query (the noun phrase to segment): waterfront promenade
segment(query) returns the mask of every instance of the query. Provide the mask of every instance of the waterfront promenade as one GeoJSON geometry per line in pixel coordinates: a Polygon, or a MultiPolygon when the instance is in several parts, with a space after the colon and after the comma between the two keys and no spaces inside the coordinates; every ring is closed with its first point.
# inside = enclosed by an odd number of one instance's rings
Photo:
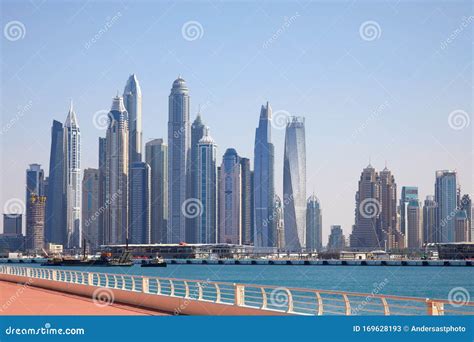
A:
{"type": "Polygon", "coordinates": [[[158,311],[145,309],[117,303],[113,303],[106,305],[99,303],[97,304],[93,299],[61,292],[39,288],[22,284],[0,281],[0,316],[3,315],[166,315],[158,311]]]}
{"type": "MultiPolygon", "coordinates": [[[[468,300],[461,304],[444,299],[397,296],[377,293],[385,284],[380,284],[370,293],[362,293],[252,284],[218,282],[206,280],[181,279],[127,274],[118,274],[60,269],[20,267],[16,266],[0,266],[0,280],[20,284],[24,288],[37,287],[58,292],[62,294],[81,296],[93,301],[98,307],[95,314],[102,314],[100,308],[111,304],[120,303],[128,307],[140,307],[155,311],[178,315],[474,315],[474,303],[468,300]]],[[[58,299],[52,299],[54,304],[58,299]]],[[[45,298],[44,303],[49,303],[45,298]]]]}

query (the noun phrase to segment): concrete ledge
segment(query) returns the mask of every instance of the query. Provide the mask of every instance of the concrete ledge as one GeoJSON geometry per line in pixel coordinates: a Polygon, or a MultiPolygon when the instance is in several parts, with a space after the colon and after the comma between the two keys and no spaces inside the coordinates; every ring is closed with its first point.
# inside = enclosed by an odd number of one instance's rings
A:
{"type": "Polygon", "coordinates": [[[0,280],[32,286],[65,293],[73,294],[93,299],[95,291],[101,291],[99,289],[112,296],[114,302],[151,309],[172,314],[189,315],[227,315],[231,316],[242,315],[292,315],[288,313],[252,308],[241,306],[188,299],[180,297],[168,296],[116,289],[110,288],[78,284],[14,275],[0,274],[0,280]]]}

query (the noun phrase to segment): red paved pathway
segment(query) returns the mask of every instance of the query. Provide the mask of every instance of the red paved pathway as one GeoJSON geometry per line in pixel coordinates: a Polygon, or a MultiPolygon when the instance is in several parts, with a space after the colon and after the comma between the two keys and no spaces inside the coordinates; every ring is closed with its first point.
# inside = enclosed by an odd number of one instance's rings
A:
{"type": "Polygon", "coordinates": [[[95,304],[92,300],[84,297],[72,295],[24,285],[0,281],[0,316],[3,315],[166,315],[163,313],[129,306],[115,303],[111,305],[104,306],[95,304]]]}

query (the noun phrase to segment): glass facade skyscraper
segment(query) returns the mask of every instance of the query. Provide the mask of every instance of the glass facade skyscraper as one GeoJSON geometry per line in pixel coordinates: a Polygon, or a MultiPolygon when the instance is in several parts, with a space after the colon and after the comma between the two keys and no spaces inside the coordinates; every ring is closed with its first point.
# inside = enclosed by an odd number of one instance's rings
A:
{"type": "Polygon", "coordinates": [[[144,162],[135,162],[131,164],[129,179],[130,186],[133,190],[130,197],[129,214],[130,219],[129,234],[129,239],[131,243],[138,244],[149,244],[151,240],[150,219],[151,221],[151,189],[150,191],[151,175],[150,166],[144,162]]]}
{"type": "Polygon", "coordinates": [[[189,193],[189,185],[190,143],[190,124],[189,111],[190,101],[189,92],[185,80],[180,77],[173,82],[169,100],[168,142],[168,183],[169,207],[167,239],[169,243],[178,243],[186,241],[186,226],[187,220],[182,211],[183,204],[187,198],[189,193]]]}
{"type": "Polygon", "coordinates": [[[82,235],[90,252],[98,247],[99,235],[99,223],[100,223],[98,215],[100,206],[99,205],[99,169],[88,168],[84,170],[84,174],[82,182],[82,235]]]}
{"type": "Polygon", "coordinates": [[[198,183],[197,192],[197,198],[201,206],[201,212],[196,216],[197,222],[197,243],[209,244],[217,242],[217,147],[209,133],[209,129],[205,128],[204,135],[198,142],[197,170],[197,179],[198,183]]]}
{"type": "Polygon", "coordinates": [[[254,158],[253,188],[254,196],[254,247],[272,247],[277,245],[277,237],[273,235],[275,231],[273,217],[275,189],[274,188],[274,146],[271,139],[271,130],[272,110],[268,102],[266,105],[261,107],[259,122],[255,135],[254,158]]]}
{"type": "Polygon", "coordinates": [[[123,99],[125,108],[128,114],[129,136],[129,159],[130,167],[132,163],[142,161],[142,92],[137,78],[135,74],[131,74],[124,88],[123,99]]]}
{"type": "Polygon", "coordinates": [[[167,239],[168,207],[168,147],[163,141],[163,139],[155,139],[148,142],[145,147],[145,159],[151,170],[151,243],[165,243],[167,239]]]}
{"type": "Polygon", "coordinates": [[[54,120],[51,129],[51,144],[49,166],[48,188],[46,195],[48,199],[46,205],[45,228],[45,241],[57,244],[65,244],[66,234],[65,228],[66,224],[65,204],[66,200],[65,185],[65,168],[64,163],[65,159],[64,150],[64,131],[62,122],[54,120]]]}
{"type": "Polygon", "coordinates": [[[66,198],[66,233],[65,248],[74,248],[81,247],[82,242],[81,225],[81,206],[82,202],[81,191],[81,135],[76,115],[71,104],[64,126],[65,160],[66,198]]]}
{"type": "Polygon", "coordinates": [[[299,251],[306,246],[306,151],[304,118],[300,117],[291,117],[286,127],[285,138],[283,180],[283,191],[285,238],[285,249],[292,251],[299,251]]]}
{"type": "Polygon", "coordinates": [[[322,249],[322,210],[318,199],[314,194],[308,198],[307,202],[306,217],[306,250],[310,252],[312,251],[316,251],[320,252],[322,249]]]}
{"type": "Polygon", "coordinates": [[[117,96],[113,100],[109,116],[109,123],[106,135],[106,170],[105,193],[105,208],[104,244],[122,244],[126,242],[128,237],[129,214],[128,211],[128,174],[129,170],[128,153],[129,149],[128,138],[128,114],[123,103],[123,98],[117,96]]]}
{"type": "Polygon", "coordinates": [[[445,170],[436,171],[435,192],[435,200],[437,204],[435,242],[455,242],[455,220],[453,219],[457,210],[457,178],[456,171],[445,170]]]}

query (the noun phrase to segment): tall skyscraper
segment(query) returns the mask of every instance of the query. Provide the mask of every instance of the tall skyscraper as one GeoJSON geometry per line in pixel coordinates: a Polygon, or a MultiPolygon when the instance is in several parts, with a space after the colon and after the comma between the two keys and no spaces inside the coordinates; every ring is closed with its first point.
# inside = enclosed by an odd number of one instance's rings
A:
{"type": "Polygon", "coordinates": [[[155,139],[146,143],[145,154],[146,163],[150,165],[151,173],[151,243],[167,243],[168,207],[168,147],[163,141],[163,139],[155,139]]]}
{"type": "Polygon", "coordinates": [[[255,135],[254,158],[253,188],[254,198],[254,245],[257,247],[271,247],[277,245],[277,238],[273,236],[274,228],[273,216],[275,189],[274,188],[274,146],[271,139],[271,130],[272,110],[268,102],[266,105],[261,107],[259,122],[255,135]]]}
{"type": "Polygon", "coordinates": [[[28,169],[26,171],[26,202],[28,203],[30,199],[32,194],[43,196],[45,195],[44,188],[44,170],[42,169],[40,164],[30,164],[28,169]]]}
{"type": "MultiPolygon", "coordinates": [[[[191,126],[191,155],[189,168],[190,172],[189,178],[190,182],[189,197],[197,200],[198,189],[199,185],[198,174],[198,145],[200,141],[204,136],[206,127],[202,121],[200,111],[191,126]]],[[[197,235],[198,233],[198,225],[199,217],[188,217],[186,227],[187,227],[186,236],[186,241],[190,243],[195,243],[199,239],[197,235]]]]}
{"type": "Polygon", "coordinates": [[[436,171],[435,192],[435,199],[437,206],[435,242],[455,242],[455,221],[453,218],[457,210],[457,178],[456,171],[445,170],[436,171]]]}
{"type": "Polygon", "coordinates": [[[459,206],[460,210],[464,210],[466,213],[467,218],[468,222],[468,232],[467,241],[473,241],[474,233],[474,226],[473,217],[474,209],[472,205],[472,201],[469,195],[465,194],[466,195],[463,195],[459,206]]]}
{"type": "Polygon", "coordinates": [[[380,183],[379,176],[375,169],[370,164],[362,171],[356,195],[355,223],[350,239],[350,246],[357,248],[385,248],[384,244],[380,237],[380,233],[379,224],[381,207],[380,194],[380,183]]]}
{"type": "Polygon", "coordinates": [[[201,205],[201,214],[196,216],[197,222],[197,243],[203,243],[208,244],[217,242],[217,154],[217,147],[214,141],[209,134],[209,129],[205,128],[204,136],[198,141],[197,171],[197,178],[198,182],[197,193],[197,198],[201,205]]]}
{"type": "Polygon", "coordinates": [[[219,242],[224,243],[237,244],[241,244],[242,231],[241,222],[241,169],[240,158],[235,149],[229,147],[224,154],[221,168],[219,185],[220,199],[220,205],[219,210],[220,214],[219,231],[219,242]]]}
{"type": "Polygon", "coordinates": [[[286,127],[284,153],[283,188],[285,239],[285,249],[293,251],[298,251],[306,246],[306,158],[305,129],[304,118],[300,117],[291,117],[286,127]]]}
{"type": "Polygon", "coordinates": [[[435,199],[434,201],[434,196],[427,196],[424,202],[423,211],[423,243],[430,243],[435,242],[436,223],[436,219],[437,205],[435,199]]]}
{"type": "Polygon", "coordinates": [[[406,215],[407,219],[406,224],[407,248],[412,249],[418,249],[421,247],[423,239],[422,232],[423,232],[422,213],[421,205],[418,200],[412,199],[408,204],[406,208],[406,215]]]}
{"type": "Polygon", "coordinates": [[[106,161],[105,204],[106,202],[104,217],[105,217],[104,236],[104,244],[122,244],[126,242],[128,237],[128,174],[129,170],[128,155],[129,148],[128,139],[128,114],[124,106],[122,97],[117,96],[113,100],[109,116],[109,123],[106,135],[106,161]]]}
{"type": "Polygon", "coordinates": [[[4,214],[3,215],[3,234],[8,235],[21,235],[22,233],[22,219],[23,215],[19,213],[6,213],[4,214]]]}
{"type": "Polygon", "coordinates": [[[142,95],[140,86],[137,78],[135,74],[131,74],[125,86],[123,96],[123,100],[125,108],[128,114],[129,136],[129,161],[130,165],[133,163],[142,161],[142,95]]]}
{"type": "Polygon", "coordinates": [[[29,200],[27,204],[27,214],[26,237],[26,248],[31,251],[40,252],[44,246],[44,234],[45,212],[46,197],[44,196],[31,193],[29,200]]]}
{"type": "Polygon", "coordinates": [[[276,229],[277,244],[276,247],[280,250],[285,248],[284,222],[283,219],[283,205],[281,200],[279,196],[275,194],[274,203],[274,216],[273,218],[274,226],[276,229]]]}
{"type": "Polygon", "coordinates": [[[320,252],[322,249],[322,210],[318,199],[314,194],[307,199],[306,219],[306,251],[316,251],[320,252]]]}
{"type": "Polygon", "coordinates": [[[99,180],[100,178],[98,169],[88,168],[84,170],[82,185],[82,235],[90,252],[99,246],[99,214],[101,210],[99,210],[99,180]]]}
{"type": "Polygon", "coordinates": [[[36,249],[40,243],[43,248],[44,240],[44,219],[45,213],[42,214],[38,212],[41,208],[41,204],[35,198],[44,198],[44,172],[40,164],[30,164],[29,167],[26,171],[26,231],[27,237],[26,246],[30,249],[36,249]],[[38,235],[43,234],[41,242],[40,242],[38,235]]]}
{"type": "Polygon", "coordinates": [[[65,244],[66,240],[66,215],[65,210],[66,206],[65,169],[64,131],[62,122],[54,120],[51,129],[51,144],[49,166],[48,189],[46,195],[48,199],[46,205],[45,228],[45,241],[57,244],[65,244]]]}
{"type": "Polygon", "coordinates": [[[98,165],[99,175],[99,190],[98,188],[99,196],[98,200],[99,204],[99,208],[103,208],[99,211],[98,222],[99,220],[98,229],[98,244],[101,245],[105,244],[106,238],[105,239],[106,225],[105,215],[106,201],[107,196],[106,193],[106,189],[107,171],[106,167],[107,163],[107,157],[106,138],[99,137],[98,165]]]}
{"type": "Polygon", "coordinates": [[[186,218],[183,214],[182,210],[183,204],[188,196],[189,183],[190,145],[190,122],[189,115],[190,99],[188,89],[185,80],[180,77],[174,81],[169,98],[168,144],[168,176],[169,180],[168,185],[169,204],[168,227],[167,237],[169,243],[178,243],[186,240],[186,218]]]}
{"type": "Polygon", "coordinates": [[[390,249],[399,247],[398,241],[399,235],[397,233],[398,229],[397,210],[397,186],[395,179],[390,170],[386,166],[380,173],[380,202],[381,206],[380,219],[380,224],[381,236],[385,245],[390,249]]]}
{"type": "Polygon", "coordinates": [[[469,222],[467,214],[465,210],[459,210],[456,214],[454,219],[453,219],[455,223],[455,242],[465,242],[469,241],[469,222]]]}
{"type": "Polygon", "coordinates": [[[150,226],[151,216],[151,189],[150,185],[151,181],[151,173],[150,166],[144,162],[136,162],[131,165],[130,172],[130,186],[133,190],[130,199],[129,214],[130,218],[129,237],[131,243],[140,244],[148,244],[151,240],[151,231],[150,226]]]}
{"type": "Polygon", "coordinates": [[[399,206],[400,210],[400,232],[406,236],[407,228],[407,209],[406,209],[410,201],[414,200],[418,200],[418,188],[413,186],[403,186],[402,188],[400,202],[399,206]]]}
{"type": "Polygon", "coordinates": [[[71,102],[70,108],[64,126],[65,161],[66,197],[66,235],[65,248],[76,248],[81,246],[81,204],[82,199],[81,194],[81,138],[80,131],[76,115],[71,102]]]}
{"type": "Polygon", "coordinates": [[[345,247],[345,235],[344,237],[343,231],[340,225],[332,225],[331,227],[331,231],[328,239],[328,243],[327,247],[328,251],[333,252],[337,252],[342,251],[345,247]]]}
{"type": "MultiPolygon", "coordinates": [[[[253,241],[252,240],[252,233],[253,225],[251,211],[252,207],[251,203],[252,179],[251,172],[250,159],[246,158],[240,158],[241,170],[241,216],[242,238],[242,244],[247,245],[251,245],[253,241]]],[[[273,231],[270,236],[276,236],[273,231]]],[[[273,224],[270,226],[275,227],[275,225],[273,224]]]]}

